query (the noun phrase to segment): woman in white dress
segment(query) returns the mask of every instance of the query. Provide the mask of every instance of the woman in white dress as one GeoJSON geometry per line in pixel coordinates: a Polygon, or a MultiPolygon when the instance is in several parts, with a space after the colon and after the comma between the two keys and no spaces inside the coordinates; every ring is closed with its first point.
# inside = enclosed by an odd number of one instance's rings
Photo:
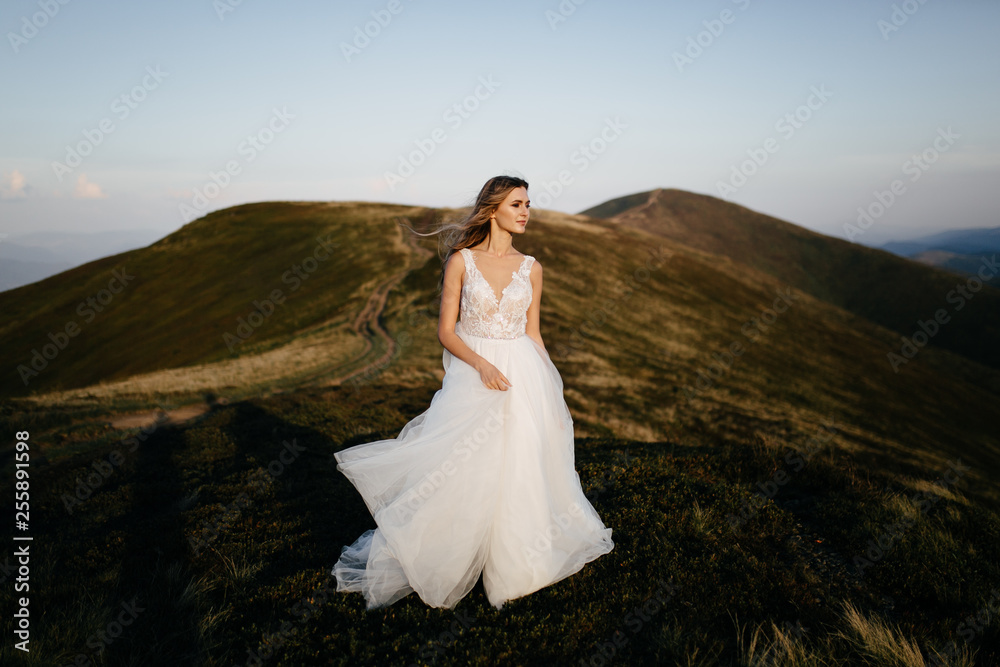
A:
{"type": "Polygon", "coordinates": [[[513,236],[524,234],[529,217],[528,182],[514,176],[497,176],[483,185],[471,213],[460,223],[441,228],[452,232],[444,268],[438,336],[443,348],[444,379],[426,411],[405,425],[396,438],[357,445],[336,453],[338,468],[360,492],[377,525],[344,549],[333,570],[338,590],[362,592],[369,609],[389,605],[413,591],[429,606],[451,608],[473,588],[482,573],[487,598],[495,608],[577,573],[585,564],[614,549],[611,533],[585,496],[574,463],[573,421],[563,396],[563,383],[545,348],[539,329],[542,265],[512,247],[513,236]]]}

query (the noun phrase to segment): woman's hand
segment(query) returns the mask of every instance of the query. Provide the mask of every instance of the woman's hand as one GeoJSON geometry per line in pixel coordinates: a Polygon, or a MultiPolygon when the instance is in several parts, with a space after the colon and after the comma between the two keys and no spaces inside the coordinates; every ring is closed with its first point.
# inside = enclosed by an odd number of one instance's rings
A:
{"type": "Polygon", "coordinates": [[[484,359],[481,364],[479,370],[483,384],[490,389],[506,391],[512,385],[502,373],[492,364],[484,359]]]}

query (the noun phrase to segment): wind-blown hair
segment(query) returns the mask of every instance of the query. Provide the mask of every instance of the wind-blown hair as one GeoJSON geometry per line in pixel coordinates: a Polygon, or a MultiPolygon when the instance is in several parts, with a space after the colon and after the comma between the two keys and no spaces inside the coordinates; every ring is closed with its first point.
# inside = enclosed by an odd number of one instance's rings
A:
{"type": "Polygon", "coordinates": [[[405,224],[413,233],[422,236],[429,236],[443,234],[442,238],[447,249],[442,259],[442,269],[438,284],[438,294],[443,290],[443,268],[452,254],[462,249],[478,245],[484,240],[489,239],[491,232],[491,217],[512,190],[519,187],[528,188],[528,182],[520,177],[508,175],[500,175],[489,179],[481,189],[470,212],[463,218],[456,222],[445,222],[434,231],[422,234],[405,224]]]}

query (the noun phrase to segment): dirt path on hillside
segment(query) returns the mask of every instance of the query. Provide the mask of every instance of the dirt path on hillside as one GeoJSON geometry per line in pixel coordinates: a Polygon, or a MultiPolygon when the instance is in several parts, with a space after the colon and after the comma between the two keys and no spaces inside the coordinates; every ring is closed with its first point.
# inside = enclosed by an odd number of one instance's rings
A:
{"type": "MultiPolygon", "coordinates": [[[[364,341],[364,348],[352,358],[338,365],[302,378],[300,382],[306,384],[322,380],[322,386],[339,385],[356,377],[368,375],[378,368],[385,368],[397,351],[398,344],[380,323],[390,292],[412,271],[422,266],[434,253],[418,245],[416,237],[400,226],[401,238],[396,239],[397,243],[412,251],[408,264],[376,287],[351,325],[351,330],[364,341]],[[379,357],[358,368],[330,377],[331,373],[336,374],[339,369],[350,367],[371,354],[378,338],[385,342],[386,352],[379,357]]],[[[116,416],[110,420],[111,426],[116,429],[143,428],[157,423],[166,424],[184,424],[211,411],[211,404],[201,403],[170,410],[153,410],[116,416]],[[163,413],[168,417],[163,422],[163,413]]],[[[408,218],[404,218],[405,222],[413,224],[408,218]]]]}
{"type": "MultiPolygon", "coordinates": [[[[364,340],[365,347],[351,359],[321,373],[306,377],[303,382],[311,382],[324,378],[323,386],[339,385],[358,376],[365,376],[377,368],[384,368],[396,353],[398,344],[382,326],[380,322],[390,292],[412,271],[422,266],[434,253],[417,244],[416,237],[400,226],[403,242],[413,253],[407,266],[377,286],[369,298],[364,308],[360,311],[351,327],[354,332],[364,340]],[[348,367],[369,355],[375,347],[375,341],[379,338],[386,343],[386,351],[380,357],[354,370],[329,378],[331,372],[336,373],[338,369],[348,367]]],[[[408,218],[403,219],[413,227],[408,218]]]]}

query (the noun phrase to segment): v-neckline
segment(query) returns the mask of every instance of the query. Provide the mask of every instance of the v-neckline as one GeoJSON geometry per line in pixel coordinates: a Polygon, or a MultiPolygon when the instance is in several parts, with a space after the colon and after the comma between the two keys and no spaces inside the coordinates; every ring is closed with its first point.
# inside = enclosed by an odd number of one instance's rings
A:
{"type": "Polygon", "coordinates": [[[516,279],[528,256],[524,254],[516,270],[512,271],[512,275],[511,279],[501,292],[500,297],[497,297],[493,287],[478,268],[473,249],[467,247],[473,260],[473,266],[478,274],[489,289],[494,298],[494,303],[499,307],[505,297],[506,292],[516,279]]]}

